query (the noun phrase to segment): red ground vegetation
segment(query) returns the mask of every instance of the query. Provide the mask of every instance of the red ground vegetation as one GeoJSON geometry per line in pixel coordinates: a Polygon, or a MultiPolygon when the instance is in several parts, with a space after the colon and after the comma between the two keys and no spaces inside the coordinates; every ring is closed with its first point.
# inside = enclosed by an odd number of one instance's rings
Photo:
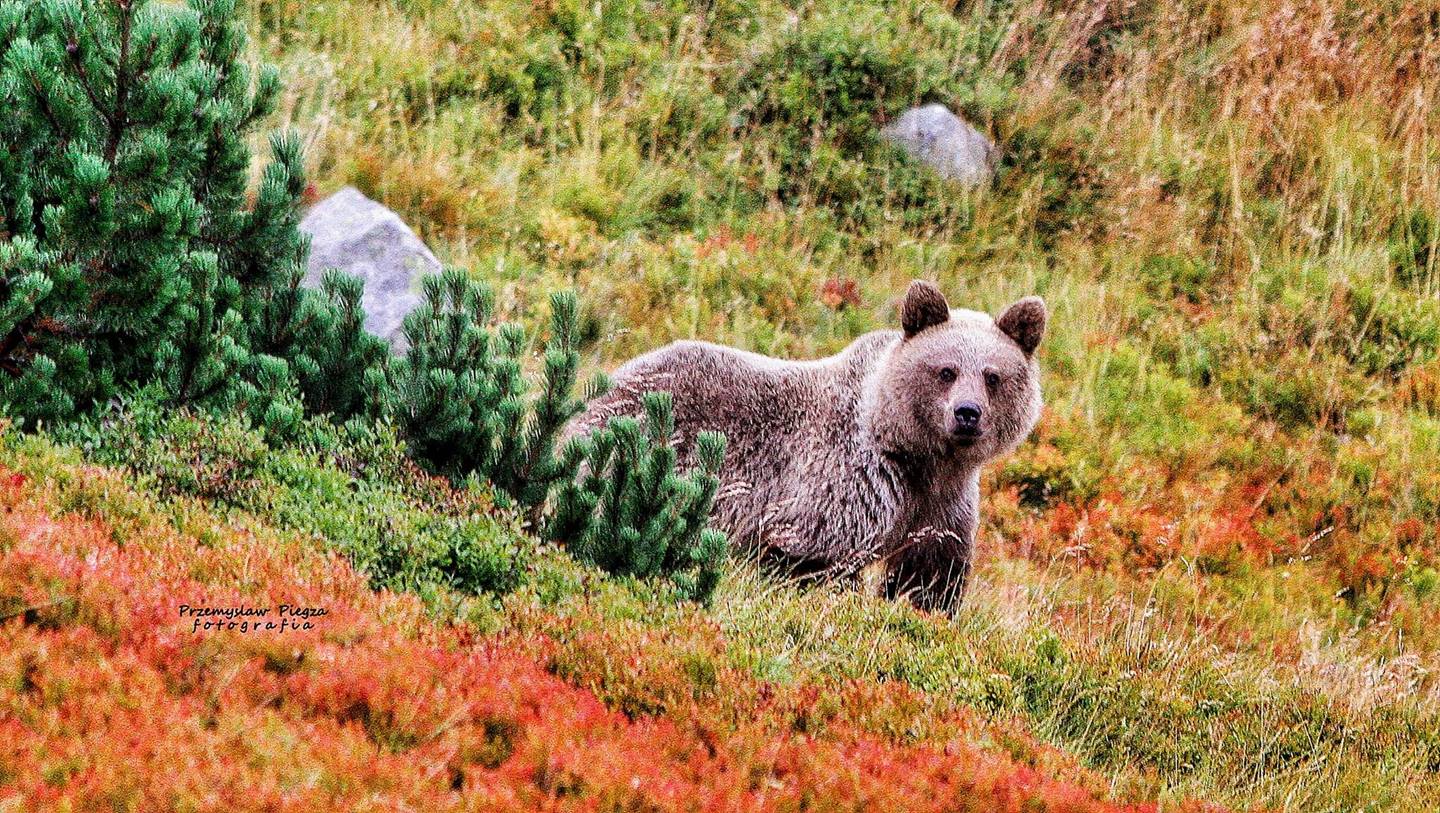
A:
{"type": "Polygon", "coordinates": [[[156,519],[127,520],[120,531],[93,519],[64,515],[17,475],[0,475],[0,802],[19,799],[26,810],[751,810],[1140,811],[1154,806],[1120,806],[1100,800],[1085,784],[1047,776],[1050,767],[1083,779],[1085,773],[1052,749],[1022,743],[1032,765],[975,746],[979,724],[957,709],[939,716],[920,737],[894,728],[932,701],[893,684],[778,687],[682,658],[649,658],[646,642],[597,631],[561,656],[550,638],[476,635],[469,627],[434,624],[413,598],[373,592],[343,562],[297,545],[228,530],[204,545],[156,519]],[[266,607],[273,621],[279,604],[324,609],[323,617],[287,616],[298,629],[195,630],[195,617],[181,617],[181,604],[193,607],[266,607]],[[616,708],[610,695],[617,680],[649,688],[653,703],[616,708]],[[613,663],[614,681],[595,679],[601,662],[613,663]]]}

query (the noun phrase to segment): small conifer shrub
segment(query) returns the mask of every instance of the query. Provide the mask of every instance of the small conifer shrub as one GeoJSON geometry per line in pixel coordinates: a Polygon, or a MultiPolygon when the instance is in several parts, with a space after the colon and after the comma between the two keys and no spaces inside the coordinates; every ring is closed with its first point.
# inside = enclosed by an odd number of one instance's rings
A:
{"type": "Polygon", "coordinates": [[[280,87],[276,70],[251,70],[235,0],[192,0],[184,5],[156,0],[0,0],[0,173],[0,407],[24,425],[59,420],[111,399],[130,384],[160,382],[171,404],[244,409],[273,432],[292,429],[299,417],[296,391],[316,398],[311,410],[350,409],[364,367],[377,361],[377,345],[346,327],[357,311],[334,286],[328,295],[298,288],[309,246],[299,231],[297,208],[306,181],[298,138],[272,137],[271,158],[256,189],[248,189],[251,155],[246,139],[273,107],[280,87]],[[319,392],[321,381],[341,381],[341,393],[319,392]]]}
{"type": "Polygon", "coordinates": [[[410,348],[406,356],[393,360],[383,373],[375,372],[372,390],[381,394],[375,408],[397,424],[413,455],[433,471],[454,477],[473,475],[484,478],[537,521],[554,484],[574,477],[579,460],[555,455],[556,438],[566,422],[581,411],[584,401],[606,388],[605,378],[598,375],[578,398],[575,390],[580,360],[577,348],[578,300],[573,292],[556,293],[551,299],[551,330],[546,342],[538,391],[534,393],[521,368],[529,339],[521,326],[512,323],[490,326],[495,300],[489,287],[454,269],[423,280],[424,302],[405,319],[404,328],[410,348]]]}
{"type": "Polygon", "coordinates": [[[727,442],[721,433],[701,432],[695,440],[699,467],[685,475],[677,471],[677,452],[670,442],[674,430],[673,403],[669,393],[654,392],[643,395],[645,418],[617,417],[589,437],[574,441],[564,450],[567,461],[583,462],[585,471],[561,486],[545,533],[550,540],[562,543],[577,557],[614,574],[645,578],[665,576],[673,580],[685,597],[706,603],[716,588],[729,546],[723,532],[705,527],[719,486],[719,475],[727,442]]]}

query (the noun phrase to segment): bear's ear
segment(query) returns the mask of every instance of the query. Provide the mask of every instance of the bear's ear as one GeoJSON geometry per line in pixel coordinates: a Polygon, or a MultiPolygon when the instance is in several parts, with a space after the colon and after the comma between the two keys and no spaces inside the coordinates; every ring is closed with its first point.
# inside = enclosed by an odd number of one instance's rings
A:
{"type": "Polygon", "coordinates": [[[901,321],[905,336],[909,338],[930,327],[944,323],[950,319],[949,306],[942,292],[934,284],[916,279],[910,285],[901,308],[901,321]]]}
{"type": "Polygon", "coordinates": [[[1027,355],[1032,355],[1044,335],[1047,319],[1047,310],[1043,300],[1037,296],[1030,296],[1019,300],[1007,308],[996,321],[996,326],[1004,333],[1016,342],[1027,355]]]}

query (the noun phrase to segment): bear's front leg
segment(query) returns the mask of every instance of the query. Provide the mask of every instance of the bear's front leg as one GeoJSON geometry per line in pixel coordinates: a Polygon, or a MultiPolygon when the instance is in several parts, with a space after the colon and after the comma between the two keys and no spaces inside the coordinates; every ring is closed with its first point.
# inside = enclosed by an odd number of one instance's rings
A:
{"type": "Polygon", "coordinates": [[[926,526],[912,532],[899,549],[884,560],[889,567],[885,593],[892,598],[906,597],[915,608],[930,612],[942,612],[953,616],[962,602],[970,571],[972,546],[961,532],[926,526]]]}

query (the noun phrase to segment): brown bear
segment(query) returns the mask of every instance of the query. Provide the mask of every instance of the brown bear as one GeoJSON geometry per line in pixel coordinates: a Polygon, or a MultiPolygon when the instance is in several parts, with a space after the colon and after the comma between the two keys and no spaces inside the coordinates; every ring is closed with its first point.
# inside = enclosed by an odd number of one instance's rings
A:
{"type": "Polygon", "coordinates": [[[792,362],[697,341],[681,341],[631,360],[614,373],[614,386],[566,428],[567,437],[592,431],[613,416],[641,414],[641,395],[650,390],[673,394],[677,444],[682,462],[692,454],[696,432],[712,428],[728,436],[728,449],[713,521],[737,546],[774,555],[809,573],[858,576],[870,589],[905,596],[922,609],[954,611],[963,596],[976,532],[981,465],[1016,448],[1037,422],[1042,402],[1035,352],[1046,326],[1047,308],[1039,297],[1021,298],[995,319],[976,311],[950,309],[942,292],[930,282],[914,281],[901,305],[901,329],[866,333],[834,357],[792,362]]]}

